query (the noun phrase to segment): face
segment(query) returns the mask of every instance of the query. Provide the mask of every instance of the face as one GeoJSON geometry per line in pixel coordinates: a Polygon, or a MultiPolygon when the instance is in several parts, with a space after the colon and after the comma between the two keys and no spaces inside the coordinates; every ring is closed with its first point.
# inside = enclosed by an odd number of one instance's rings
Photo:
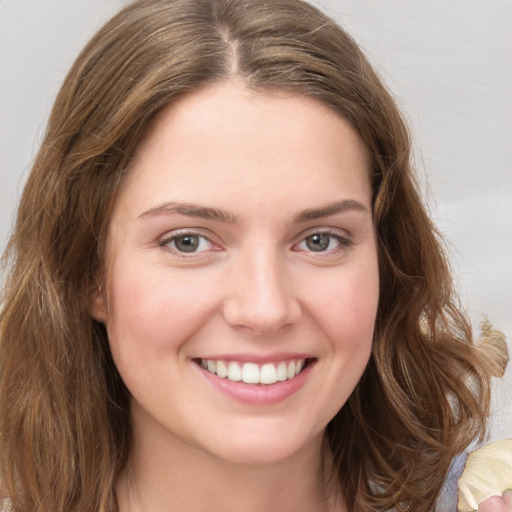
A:
{"type": "Polygon", "coordinates": [[[377,251],[372,213],[368,160],[361,142],[349,124],[324,105],[312,99],[284,93],[254,93],[235,83],[212,86],[182,99],[161,113],[135,155],[132,168],[120,190],[110,224],[107,253],[107,274],[102,293],[93,299],[92,314],[106,325],[114,361],[132,397],[132,419],[136,436],[158,435],[164,442],[183,444],[210,455],[234,462],[269,462],[282,459],[319,440],[329,420],[341,409],[360,378],[369,359],[378,299],[377,251]]]}

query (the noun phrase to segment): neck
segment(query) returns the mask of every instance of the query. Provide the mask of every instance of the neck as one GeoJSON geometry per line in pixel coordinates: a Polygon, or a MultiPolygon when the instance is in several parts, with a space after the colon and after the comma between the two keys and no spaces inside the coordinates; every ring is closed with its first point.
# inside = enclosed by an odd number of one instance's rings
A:
{"type": "Polygon", "coordinates": [[[117,493],[120,512],[174,512],[181,509],[190,512],[204,512],[214,510],[226,512],[240,512],[242,502],[244,512],[295,512],[299,511],[318,512],[347,512],[341,501],[336,506],[328,505],[325,461],[322,438],[320,434],[299,451],[286,459],[264,464],[240,464],[220,459],[195,447],[172,435],[157,428],[149,432],[144,428],[145,435],[138,435],[138,426],[134,424],[132,448],[129,460],[118,481],[117,493]]]}

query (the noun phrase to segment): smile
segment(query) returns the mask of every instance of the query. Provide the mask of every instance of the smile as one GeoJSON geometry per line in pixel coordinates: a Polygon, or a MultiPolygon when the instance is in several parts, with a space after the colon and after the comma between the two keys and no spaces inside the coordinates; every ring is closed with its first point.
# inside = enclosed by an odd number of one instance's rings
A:
{"type": "Polygon", "coordinates": [[[309,359],[303,359],[284,361],[273,363],[258,364],[253,362],[224,361],[220,360],[200,359],[198,362],[202,368],[219,377],[234,382],[243,382],[247,384],[260,384],[269,385],[293,379],[302,372],[302,370],[309,364],[309,359]]]}

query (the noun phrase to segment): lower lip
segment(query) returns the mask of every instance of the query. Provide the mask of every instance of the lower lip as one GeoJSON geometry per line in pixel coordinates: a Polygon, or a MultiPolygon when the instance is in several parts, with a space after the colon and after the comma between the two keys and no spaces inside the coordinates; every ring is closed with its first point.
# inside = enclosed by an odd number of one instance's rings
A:
{"type": "Polygon", "coordinates": [[[194,363],[210,384],[229,397],[240,402],[248,403],[258,405],[268,405],[280,403],[298,392],[305,383],[316,361],[312,361],[301,373],[291,379],[273,384],[248,384],[240,381],[238,382],[231,381],[226,378],[221,378],[216,375],[211,373],[194,363]]]}

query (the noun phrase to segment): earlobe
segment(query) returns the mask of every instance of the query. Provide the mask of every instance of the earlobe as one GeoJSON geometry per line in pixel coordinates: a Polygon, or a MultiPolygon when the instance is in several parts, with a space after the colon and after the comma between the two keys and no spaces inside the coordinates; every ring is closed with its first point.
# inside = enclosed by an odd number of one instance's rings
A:
{"type": "Polygon", "coordinates": [[[101,286],[95,287],[91,292],[89,300],[89,311],[92,317],[99,322],[105,324],[107,320],[107,306],[105,298],[105,293],[101,286]]]}

